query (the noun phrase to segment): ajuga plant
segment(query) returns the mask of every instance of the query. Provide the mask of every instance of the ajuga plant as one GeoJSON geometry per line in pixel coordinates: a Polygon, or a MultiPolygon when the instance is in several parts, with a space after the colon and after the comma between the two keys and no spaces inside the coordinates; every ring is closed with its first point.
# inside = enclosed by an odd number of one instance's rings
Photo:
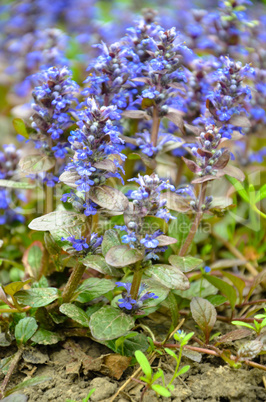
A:
{"type": "MultiPolygon", "coordinates": [[[[40,64],[40,71],[34,75],[30,118],[18,116],[14,121],[15,130],[26,139],[21,151],[11,145],[5,146],[0,158],[1,217],[3,270],[0,313],[5,314],[2,330],[5,335],[0,341],[9,346],[16,338],[19,353],[15,355],[2,388],[3,396],[9,377],[28,343],[54,344],[70,336],[87,336],[121,354],[132,357],[139,356],[142,363],[147,361],[135,350],[150,353],[149,357],[166,353],[178,361],[175,376],[186,372],[179,368],[182,353],[187,350],[219,356],[235,369],[245,364],[266,370],[264,366],[251,360],[266,351],[263,342],[264,314],[257,314],[266,301],[255,296],[266,279],[263,267],[265,248],[263,227],[265,216],[263,201],[266,195],[265,185],[258,188],[257,182],[248,183],[248,177],[264,159],[265,97],[265,55],[261,49],[255,54],[252,50],[257,43],[265,43],[264,27],[254,22],[256,16],[243,9],[246,2],[223,2],[211,15],[196,9],[189,15],[182,11],[183,21],[178,17],[172,26],[162,27],[164,16],[149,9],[120,35],[93,48],[86,74],[81,62],[79,75],[74,68],[74,79],[68,63],[40,64]],[[172,323],[157,336],[147,325],[155,312],[169,315],[172,323]],[[8,269],[11,259],[11,232],[20,246],[14,262],[22,280],[13,281],[8,269]],[[194,320],[198,327],[187,337],[177,332],[181,315],[194,320]],[[228,333],[212,333],[217,320],[248,327],[228,333]],[[225,342],[251,337],[235,354],[224,347],[225,342]],[[43,214],[39,213],[40,184],[44,184],[41,196],[45,199],[43,214]],[[30,231],[28,237],[23,235],[27,229],[22,224],[22,213],[30,231]],[[26,207],[20,211],[15,206],[25,200],[26,207]],[[17,172],[27,177],[18,181],[17,172]],[[19,334],[26,333],[23,343],[19,334]],[[84,82],[75,82],[84,75],[84,82]],[[181,349],[177,358],[174,349],[181,349]],[[170,343],[172,335],[177,342],[170,343]],[[22,188],[27,196],[22,198],[22,188]]],[[[152,390],[154,377],[143,379],[152,390]]],[[[173,388],[172,380],[166,390],[168,395],[173,388]]],[[[80,57],[78,46],[74,57],[80,57]]]]}

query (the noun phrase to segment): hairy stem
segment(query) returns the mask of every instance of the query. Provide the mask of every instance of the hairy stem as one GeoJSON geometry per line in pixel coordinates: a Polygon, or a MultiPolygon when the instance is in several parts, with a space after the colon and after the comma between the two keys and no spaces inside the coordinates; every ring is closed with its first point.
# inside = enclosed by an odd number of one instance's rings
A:
{"type": "Polygon", "coordinates": [[[160,121],[158,113],[158,110],[156,106],[154,106],[153,109],[153,120],[151,136],[151,141],[153,146],[156,147],[157,145],[158,136],[160,121]]]}
{"type": "Polygon", "coordinates": [[[3,381],[0,391],[0,398],[1,400],[4,396],[4,392],[7,386],[11,376],[21,358],[23,352],[23,348],[19,348],[12,360],[6,375],[3,381]]]}
{"type": "Polygon", "coordinates": [[[79,284],[84,272],[86,268],[86,266],[85,266],[79,262],[77,262],[76,266],[75,266],[69,279],[64,290],[62,295],[62,299],[63,303],[66,303],[70,301],[79,284]]]}
{"type": "Polygon", "coordinates": [[[54,208],[53,203],[54,191],[53,187],[48,187],[50,186],[45,185],[45,213],[47,214],[53,212],[54,208]]]}
{"type": "Polygon", "coordinates": [[[201,184],[201,186],[199,198],[198,210],[196,214],[195,218],[191,226],[190,231],[187,237],[185,242],[181,248],[179,254],[179,256],[185,256],[194,238],[202,218],[203,214],[203,212],[201,208],[204,202],[207,186],[207,182],[205,182],[201,184]]]}
{"type": "Polygon", "coordinates": [[[131,294],[132,299],[136,300],[138,295],[139,288],[141,283],[141,280],[143,272],[142,270],[139,270],[139,267],[137,263],[136,266],[136,270],[134,271],[133,282],[132,280],[131,290],[130,294],[131,294]]]}

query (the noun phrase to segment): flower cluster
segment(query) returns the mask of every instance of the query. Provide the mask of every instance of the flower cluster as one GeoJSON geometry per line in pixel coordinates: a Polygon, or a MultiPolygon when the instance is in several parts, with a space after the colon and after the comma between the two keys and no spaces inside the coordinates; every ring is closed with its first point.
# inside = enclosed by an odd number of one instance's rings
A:
{"type": "MultiPolygon", "coordinates": [[[[192,185],[183,185],[185,186],[180,186],[176,191],[177,194],[180,195],[189,201],[190,206],[195,212],[199,211],[199,201],[195,193],[195,191],[192,185]]],[[[206,196],[201,207],[200,207],[202,211],[206,211],[210,209],[212,204],[213,198],[212,196],[206,196]]]]}
{"type": "Polygon", "coordinates": [[[88,240],[82,236],[80,236],[77,238],[73,235],[66,238],[62,237],[61,240],[63,241],[67,241],[71,244],[71,248],[68,250],[71,252],[75,252],[74,250],[83,254],[95,254],[99,252],[99,248],[101,245],[103,238],[102,236],[98,236],[98,234],[94,233],[92,233],[88,243],[88,240]]]}
{"type": "Polygon", "coordinates": [[[226,57],[221,57],[222,65],[213,75],[213,81],[217,83],[214,88],[207,96],[207,102],[209,113],[209,115],[195,120],[208,124],[215,124],[219,127],[223,127],[220,132],[223,137],[231,138],[232,130],[237,130],[242,132],[240,127],[247,126],[247,112],[245,106],[245,101],[250,101],[251,97],[250,87],[243,85],[244,77],[249,74],[254,75],[254,70],[249,64],[242,67],[242,63],[233,61],[226,57]]]}
{"type": "Polygon", "coordinates": [[[174,186],[167,182],[160,179],[155,173],[150,176],[147,175],[132,179],[128,181],[135,181],[141,186],[136,190],[130,190],[127,195],[130,200],[132,201],[129,215],[125,214],[125,219],[126,225],[122,226],[115,226],[115,228],[127,232],[121,238],[122,242],[129,245],[132,248],[141,249],[145,251],[145,261],[152,259],[158,259],[157,253],[163,252],[168,248],[163,244],[160,243],[160,236],[164,233],[159,229],[151,233],[151,229],[145,227],[144,220],[145,216],[154,216],[162,219],[167,222],[171,219],[175,219],[165,206],[167,201],[166,199],[161,200],[161,191],[166,190],[175,191],[174,186]]]}
{"type": "Polygon", "coordinates": [[[222,136],[218,128],[214,125],[210,125],[205,127],[205,131],[201,133],[197,140],[197,144],[192,149],[192,153],[196,160],[195,162],[184,158],[183,159],[189,168],[192,172],[197,174],[201,179],[200,181],[212,180],[213,177],[218,176],[220,171],[225,168],[228,163],[230,159],[230,153],[227,148],[221,148],[222,140],[222,136]]]}
{"type": "Polygon", "coordinates": [[[87,98],[86,105],[78,114],[78,120],[77,124],[79,128],[72,132],[68,139],[71,145],[71,149],[73,153],[73,157],[66,167],[65,171],[75,173],[76,177],[73,184],[77,191],[84,192],[88,192],[93,185],[104,184],[109,177],[116,177],[121,179],[121,175],[117,170],[122,168],[119,163],[118,159],[110,159],[110,155],[119,156],[123,161],[125,157],[121,152],[121,145],[123,142],[119,136],[119,129],[114,123],[120,119],[120,115],[117,111],[115,106],[104,107],[103,105],[101,108],[93,98],[87,98]]]}
{"type": "Polygon", "coordinates": [[[131,179],[128,181],[133,181],[139,184],[139,188],[129,193],[129,197],[133,202],[135,213],[138,217],[144,217],[148,215],[155,216],[165,220],[167,222],[173,218],[165,207],[166,203],[166,200],[161,200],[160,197],[162,191],[165,190],[175,191],[175,187],[168,182],[170,181],[166,181],[159,179],[158,175],[154,174],[150,176],[146,175],[131,179]]]}
{"type": "Polygon", "coordinates": [[[150,299],[156,299],[159,297],[158,296],[151,292],[147,291],[148,286],[142,282],[139,288],[137,300],[132,299],[131,295],[130,294],[132,284],[128,282],[129,283],[120,282],[116,282],[117,287],[122,287],[126,289],[127,290],[122,292],[122,298],[118,299],[118,306],[127,313],[132,312],[136,313],[137,310],[140,310],[145,302],[146,301],[150,299]],[[144,293],[145,290],[146,292],[144,293]]]}
{"type": "Polygon", "coordinates": [[[5,45],[7,49],[10,61],[10,65],[7,70],[7,73],[13,77],[16,82],[14,88],[15,92],[21,97],[28,95],[37,78],[35,75],[40,69],[44,70],[53,66],[62,67],[69,64],[65,56],[66,44],[66,36],[60,29],[46,29],[27,33],[17,40],[10,39],[5,45]]]}

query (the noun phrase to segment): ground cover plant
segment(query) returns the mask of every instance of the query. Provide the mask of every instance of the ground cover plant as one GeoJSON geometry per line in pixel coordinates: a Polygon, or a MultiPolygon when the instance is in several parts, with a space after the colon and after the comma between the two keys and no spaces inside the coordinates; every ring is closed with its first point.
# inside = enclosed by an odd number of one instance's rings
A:
{"type": "Polygon", "coordinates": [[[175,2],[138,4],[134,2],[53,1],[22,0],[1,5],[1,68],[0,73],[2,141],[0,156],[0,225],[1,237],[0,260],[1,367],[2,379],[0,398],[7,401],[28,400],[25,388],[51,381],[48,375],[34,375],[36,369],[26,364],[39,363],[30,356],[35,351],[67,349],[74,360],[66,368],[67,374],[76,376],[100,373],[125,383],[101,398],[97,387],[91,386],[80,400],[116,400],[125,390],[130,382],[138,386],[137,401],[155,397],[175,398],[194,362],[200,365],[210,356],[231,371],[257,369],[260,374],[257,400],[264,400],[266,383],[264,362],[266,331],[265,209],[266,187],[265,180],[266,66],[266,17],[264,4],[242,0],[218,2],[204,1],[199,5],[175,2]],[[95,342],[104,354],[95,359],[82,351],[77,345],[85,340],[95,342]],[[27,379],[10,384],[21,364],[26,371],[27,379]],[[173,364],[171,375],[166,374],[161,363],[166,362],[173,364]],[[163,316],[168,318],[167,324],[156,326],[163,316]]]}

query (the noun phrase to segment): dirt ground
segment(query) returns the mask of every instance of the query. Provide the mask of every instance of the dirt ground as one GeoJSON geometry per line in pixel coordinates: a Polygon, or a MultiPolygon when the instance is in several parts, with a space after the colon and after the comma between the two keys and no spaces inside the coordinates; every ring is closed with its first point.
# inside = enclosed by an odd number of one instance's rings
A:
{"type": "MultiPolygon", "coordinates": [[[[118,390],[134,371],[133,367],[124,368],[128,365],[129,361],[117,361],[116,357],[112,362],[113,354],[109,349],[86,338],[72,338],[54,346],[30,347],[25,350],[23,357],[12,377],[8,389],[28,378],[46,375],[51,379],[33,387],[27,388],[20,392],[20,400],[31,402],[35,401],[42,402],[52,401],[65,402],[69,399],[80,402],[86,397],[91,389],[96,388],[90,400],[94,402],[110,402],[118,390]]],[[[266,401],[266,392],[263,380],[265,373],[260,370],[246,367],[239,369],[233,369],[226,365],[221,359],[211,356],[203,356],[201,363],[194,362],[184,357],[181,364],[190,364],[191,368],[181,379],[176,379],[174,383],[175,387],[171,398],[157,397],[153,391],[147,391],[144,397],[145,402],[165,401],[170,400],[176,402],[198,402],[202,401],[215,402],[251,402],[266,401]]],[[[131,381],[127,387],[115,398],[115,402],[139,401],[143,386],[137,382],[131,381]]],[[[152,366],[155,370],[158,365],[165,371],[166,381],[170,379],[175,366],[173,359],[169,356],[154,360],[152,366]]],[[[13,353],[12,349],[1,348],[2,357],[13,353]]],[[[5,402],[12,402],[15,394],[4,399],[5,402]]],[[[265,364],[266,360],[265,356],[261,356],[259,362],[265,364]]]]}

